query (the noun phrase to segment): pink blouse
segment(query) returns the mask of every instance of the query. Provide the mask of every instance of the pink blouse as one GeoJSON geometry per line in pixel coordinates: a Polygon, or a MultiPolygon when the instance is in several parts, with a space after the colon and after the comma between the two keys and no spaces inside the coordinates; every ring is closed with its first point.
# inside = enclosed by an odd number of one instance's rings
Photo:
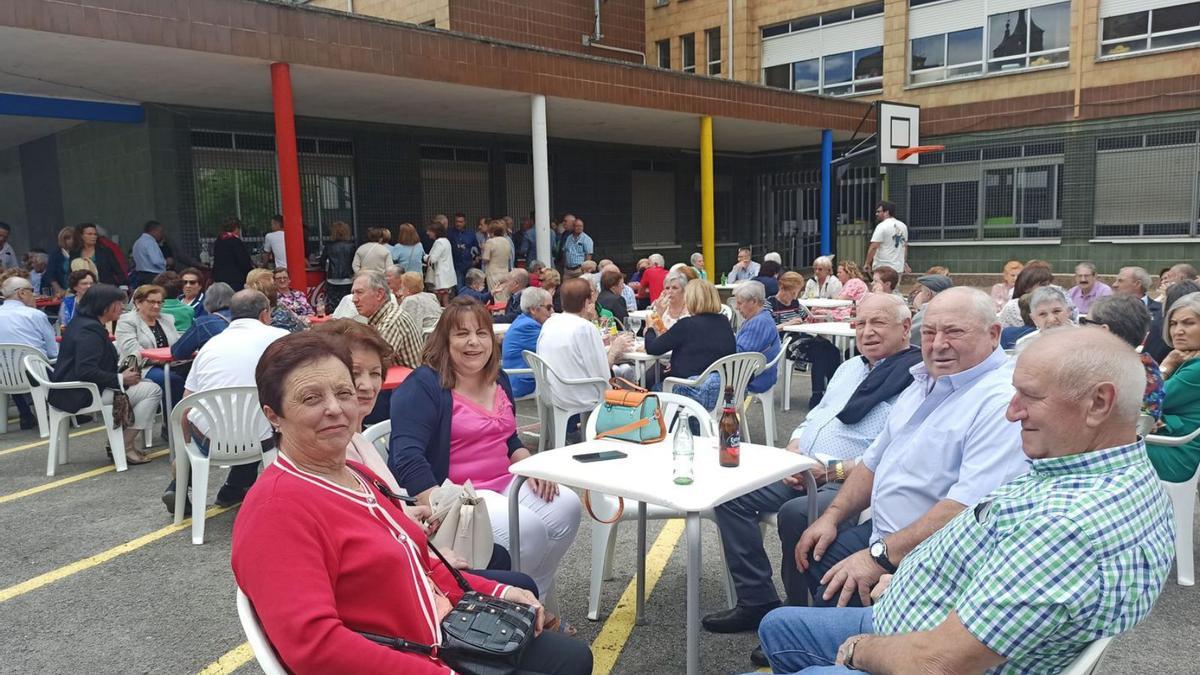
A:
{"type": "Polygon", "coordinates": [[[502,494],[506,490],[513,477],[508,471],[509,463],[507,440],[516,432],[516,419],[512,405],[502,387],[496,385],[492,411],[488,411],[457,392],[452,393],[453,406],[451,422],[448,477],[454,483],[461,484],[470,479],[475,490],[491,490],[502,494]]]}
{"type": "MultiPolygon", "coordinates": [[[[870,292],[865,282],[860,279],[854,278],[847,281],[838,295],[838,299],[851,300],[857,304],[864,296],[870,292]]],[[[832,319],[836,321],[844,321],[850,318],[852,311],[852,307],[845,307],[843,308],[835,308],[831,313],[832,319]]]]}

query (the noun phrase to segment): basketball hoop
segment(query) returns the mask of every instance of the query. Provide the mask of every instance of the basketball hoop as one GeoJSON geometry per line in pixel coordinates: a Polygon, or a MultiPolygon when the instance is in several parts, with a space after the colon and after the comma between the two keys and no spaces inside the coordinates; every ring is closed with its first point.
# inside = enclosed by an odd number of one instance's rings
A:
{"type": "Polygon", "coordinates": [[[915,146],[904,148],[895,149],[897,160],[904,160],[914,155],[930,152],[936,152],[944,150],[944,145],[925,145],[921,146],[915,146]]]}

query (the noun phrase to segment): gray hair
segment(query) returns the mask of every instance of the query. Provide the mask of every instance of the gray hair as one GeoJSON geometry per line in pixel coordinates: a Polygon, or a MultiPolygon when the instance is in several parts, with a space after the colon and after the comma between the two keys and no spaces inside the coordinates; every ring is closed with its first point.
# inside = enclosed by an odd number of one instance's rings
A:
{"type": "Polygon", "coordinates": [[[1093,276],[1096,272],[1096,268],[1095,264],[1089,261],[1084,261],[1079,263],[1075,266],[1075,270],[1078,270],[1080,268],[1086,268],[1093,276]]]}
{"type": "Polygon", "coordinates": [[[814,259],[812,263],[812,267],[827,266],[833,269],[833,260],[832,256],[827,256],[823,255],[818,257],[814,259]]]}
{"type": "Polygon", "coordinates": [[[510,273],[509,279],[517,283],[520,288],[528,287],[530,278],[527,270],[520,268],[514,268],[510,273]]]}
{"type": "Polygon", "coordinates": [[[1144,268],[1136,266],[1130,266],[1128,267],[1122,268],[1122,271],[1128,270],[1131,276],[1141,285],[1143,292],[1148,292],[1151,287],[1151,278],[1149,274],[1144,268]]]}
{"type": "Polygon", "coordinates": [[[1152,324],[1152,318],[1149,311],[1141,300],[1132,296],[1115,294],[1096,299],[1089,307],[1088,318],[1090,322],[1106,326],[1109,331],[1121,338],[1135,348],[1143,344],[1152,324]]]}
{"type": "Polygon", "coordinates": [[[970,310],[982,327],[987,328],[997,324],[998,320],[994,302],[988,294],[977,288],[964,286],[955,286],[947,289],[936,295],[930,303],[938,302],[945,303],[947,298],[961,297],[970,301],[970,310]]]}
{"type": "Polygon", "coordinates": [[[1031,315],[1036,311],[1038,307],[1044,304],[1052,302],[1056,302],[1062,305],[1069,310],[1073,306],[1066,294],[1059,287],[1053,286],[1041,286],[1034,289],[1029,300],[1029,310],[1031,315]]]}
{"type": "Polygon", "coordinates": [[[733,291],[733,295],[738,299],[757,303],[761,305],[765,302],[765,287],[761,282],[750,280],[737,285],[733,291]]]}
{"type": "Polygon", "coordinates": [[[552,302],[552,297],[549,292],[539,287],[529,287],[521,292],[520,303],[520,309],[522,313],[528,314],[533,309],[539,306],[543,306],[552,302]]]}
{"type": "Polygon", "coordinates": [[[673,272],[664,277],[664,287],[667,285],[677,285],[683,288],[685,288],[690,279],[678,272],[673,272]]]}
{"type": "Polygon", "coordinates": [[[537,272],[545,268],[545,264],[538,260],[533,260],[528,263],[527,268],[530,273],[537,272]]]}
{"type": "Polygon", "coordinates": [[[1119,420],[1135,421],[1141,409],[1145,386],[1145,370],[1137,354],[1128,348],[1123,340],[1099,328],[1085,327],[1077,330],[1050,330],[1038,334],[1017,359],[1025,359],[1028,355],[1051,349],[1055,350],[1051,360],[1054,386],[1070,400],[1078,401],[1087,396],[1093,387],[1100,383],[1111,382],[1117,391],[1113,415],[1119,420]]]}
{"type": "Polygon", "coordinates": [[[205,298],[203,304],[204,309],[210,313],[215,313],[220,310],[229,308],[234,291],[230,285],[224,282],[215,282],[205,292],[205,298]]]}
{"type": "Polygon", "coordinates": [[[257,319],[265,311],[270,310],[270,301],[262,292],[252,289],[245,289],[233,294],[229,302],[229,307],[232,320],[245,319],[257,319]]]}
{"type": "Polygon", "coordinates": [[[1173,303],[1165,314],[1163,320],[1163,340],[1168,345],[1173,346],[1170,334],[1170,321],[1173,314],[1180,309],[1188,309],[1200,317],[1200,292],[1193,292],[1185,295],[1179,298],[1173,303]]]}
{"type": "Polygon", "coordinates": [[[478,281],[482,281],[486,282],[486,274],[481,270],[477,268],[469,268],[465,274],[465,280],[467,285],[470,286],[474,285],[478,281]]]}
{"type": "Polygon", "coordinates": [[[892,293],[868,293],[858,301],[857,306],[861,308],[864,303],[868,300],[875,301],[882,301],[891,306],[893,312],[897,321],[901,323],[906,320],[911,320],[913,316],[905,301],[902,297],[892,293]]]}
{"type": "Polygon", "coordinates": [[[32,283],[27,278],[20,276],[12,276],[5,280],[0,288],[0,295],[7,299],[11,299],[18,292],[26,288],[33,289],[32,283]]]}
{"type": "Polygon", "coordinates": [[[402,266],[397,264],[393,264],[386,267],[384,271],[385,276],[393,275],[397,277],[401,276],[406,273],[406,269],[402,266]]]}
{"type": "Polygon", "coordinates": [[[661,267],[665,267],[665,260],[662,255],[658,253],[654,253],[649,256],[648,259],[652,265],[661,267]]]}
{"type": "Polygon", "coordinates": [[[48,263],[48,254],[41,252],[34,252],[29,254],[29,258],[33,261],[48,263]]]}
{"type": "Polygon", "coordinates": [[[1187,263],[1180,263],[1171,267],[1170,271],[1179,277],[1179,280],[1196,280],[1198,275],[1195,267],[1187,263]]]}
{"type": "MultiPolygon", "coordinates": [[[[769,252],[763,256],[763,262],[772,261],[782,266],[782,260],[781,255],[777,252],[769,252]]],[[[832,260],[829,261],[832,263],[832,260]]]]}
{"type": "Polygon", "coordinates": [[[696,261],[703,257],[702,253],[698,252],[694,252],[689,258],[690,264],[694,266],[698,262],[696,261]]]}
{"type": "Polygon", "coordinates": [[[356,281],[361,278],[367,280],[369,286],[373,289],[379,290],[385,293],[390,293],[390,289],[386,282],[386,276],[381,272],[374,269],[362,269],[353,276],[352,281],[356,281]]]}

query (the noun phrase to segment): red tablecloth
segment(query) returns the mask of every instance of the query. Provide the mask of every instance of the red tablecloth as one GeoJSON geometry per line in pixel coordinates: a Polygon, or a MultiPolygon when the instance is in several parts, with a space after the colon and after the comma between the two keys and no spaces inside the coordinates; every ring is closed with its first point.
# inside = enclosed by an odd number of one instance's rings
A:
{"type": "Polygon", "coordinates": [[[318,325],[327,322],[333,318],[330,314],[325,316],[313,316],[308,318],[309,325],[318,325]]]}
{"type": "Polygon", "coordinates": [[[382,387],[385,390],[392,390],[396,388],[412,373],[412,369],[405,366],[396,365],[389,368],[384,380],[382,387]]]}
{"type": "Polygon", "coordinates": [[[506,303],[494,303],[487,306],[488,310],[493,313],[505,312],[507,306],[506,303]]]}
{"type": "Polygon", "coordinates": [[[46,308],[59,307],[61,304],[61,299],[56,297],[39,297],[35,299],[36,308],[46,308]]]}
{"type": "Polygon", "coordinates": [[[170,362],[174,360],[169,346],[165,348],[144,349],[140,352],[140,356],[148,361],[160,363],[170,362]]]}

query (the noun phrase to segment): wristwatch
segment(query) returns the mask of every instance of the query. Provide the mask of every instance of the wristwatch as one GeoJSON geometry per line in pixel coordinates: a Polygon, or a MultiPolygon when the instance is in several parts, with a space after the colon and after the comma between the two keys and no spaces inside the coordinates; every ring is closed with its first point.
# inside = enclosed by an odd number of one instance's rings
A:
{"type": "Polygon", "coordinates": [[[887,547],[884,540],[880,539],[870,546],[869,552],[874,561],[882,567],[887,573],[892,574],[896,573],[896,568],[889,559],[887,553],[887,547]]]}
{"type": "Polygon", "coordinates": [[[833,474],[832,477],[827,476],[827,482],[836,482],[841,483],[845,482],[846,476],[845,463],[841,460],[831,460],[827,465],[827,474],[833,474]]]}
{"type": "Polygon", "coordinates": [[[847,643],[845,651],[845,657],[843,662],[843,666],[851,670],[860,670],[853,664],[855,650],[857,643],[865,636],[858,636],[847,643]]]}

